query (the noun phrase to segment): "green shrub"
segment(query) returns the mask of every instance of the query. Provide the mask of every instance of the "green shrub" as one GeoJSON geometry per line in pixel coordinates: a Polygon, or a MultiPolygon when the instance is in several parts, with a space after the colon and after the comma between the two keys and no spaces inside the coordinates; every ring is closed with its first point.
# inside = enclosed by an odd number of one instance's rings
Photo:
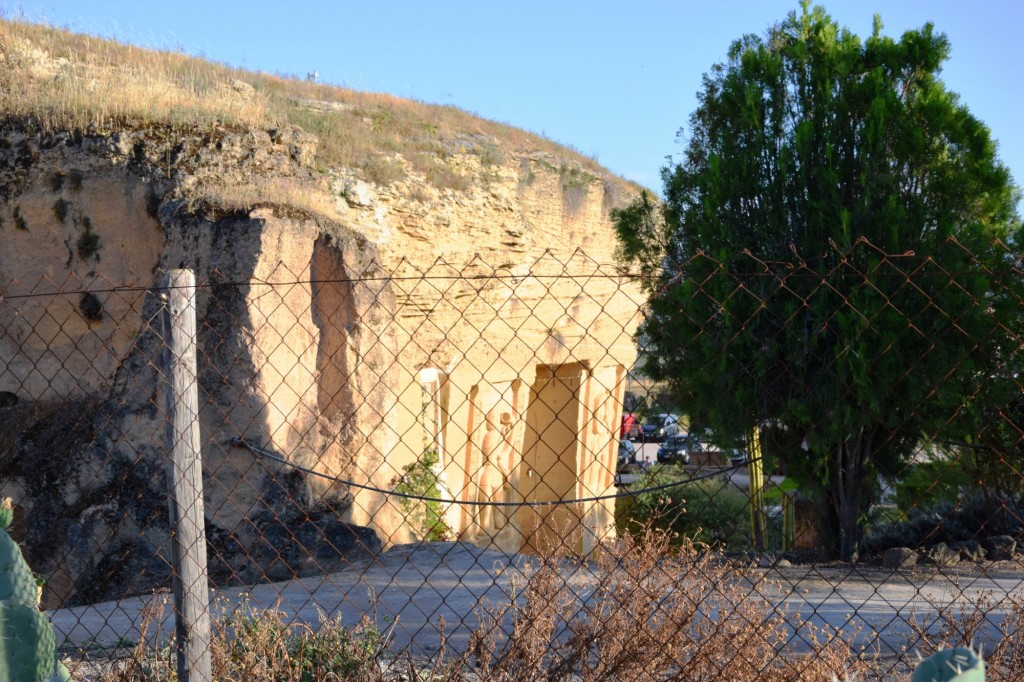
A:
{"type": "Polygon", "coordinates": [[[944,459],[912,464],[894,486],[894,501],[900,510],[907,513],[916,508],[928,507],[939,502],[954,502],[962,497],[965,490],[971,489],[971,477],[958,459],[944,459]]]}
{"type": "Polygon", "coordinates": [[[499,166],[505,164],[505,156],[499,147],[492,141],[485,141],[480,148],[480,162],[482,166],[499,166]]]}
{"type": "MultiPolygon", "coordinates": [[[[294,621],[281,610],[256,608],[247,599],[235,607],[228,606],[212,618],[211,663],[212,679],[218,682],[230,680],[278,680],[285,681],[342,680],[360,682],[376,682],[382,679],[379,664],[388,646],[390,634],[385,634],[366,618],[353,627],[346,626],[339,618],[331,618],[321,612],[317,625],[294,621]]],[[[166,602],[154,601],[143,608],[140,618],[140,638],[124,657],[108,662],[100,679],[104,682],[146,682],[176,679],[176,652],[173,639],[166,640],[161,637],[161,623],[166,602]]]]}
{"type": "Polygon", "coordinates": [[[949,544],[996,535],[1024,536],[1024,499],[1020,496],[987,496],[979,494],[970,494],[957,501],[939,500],[925,506],[915,508],[898,521],[880,524],[874,528],[870,528],[863,543],[865,553],[878,553],[892,547],[927,547],[941,542],[949,544]]]}
{"type": "MultiPolygon", "coordinates": [[[[616,522],[620,532],[629,532],[649,522],[656,528],[672,532],[695,541],[735,551],[749,548],[749,499],[743,491],[720,479],[704,479],[697,481],[682,483],[675,487],[640,494],[620,499],[616,507],[616,522]]],[[[656,467],[634,485],[638,488],[656,487],[680,480],[680,475],[674,471],[675,467],[656,467]]]]}
{"type": "Polygon", "coordinates": [[[537,176],[533,169],[532,161],[528,158],[524,157],[520,159],[519,184],[520,189],[531,186],[535,181],[537,176]]]}
{"type": "Polygon", "coordinates": [[[334,679],[364,679],[372,676],[376,662],[385,643],[378,629],[367,621],[353,628],[345,627],[340,621],[321,616],[319,627],[315,628],[304,625],[288,625],[286,615],[274,610],[255,609],[245,602],[241,607],[216,626],[219,636],[215,650],[218,666],[225,673],[235,673],[227,677],[237,679],[234,675],[253,669],[253,665],[261,667],[269,665],[280,671],[281,679],[307,680],[334,679]]]}
{"type": "Polygon", "coordinates": [[[427,181],[432,185],[440,189],[449,189],[460,192],[464,192],[470,188],[473,184],[471,178],[457,171],[442,161],[440,161],[429,165],[426,169],[424,174],[427,181]]]}
{"type": "MultiPolygon", "coordinates": [[[[440,494],[435,473],[433,467],[439,463],[439,456],[437,450],[428,447],[421,458],[403,468],[403,473],[394,483],[394,490],[398,493],[438,499],[440,494]]],[[[443,511],[439,502],[400,498],[400,503],[409,523],[418,529],[421,537],[428,541],[442,541],[455,536],[443,519],[443,511]]]]}

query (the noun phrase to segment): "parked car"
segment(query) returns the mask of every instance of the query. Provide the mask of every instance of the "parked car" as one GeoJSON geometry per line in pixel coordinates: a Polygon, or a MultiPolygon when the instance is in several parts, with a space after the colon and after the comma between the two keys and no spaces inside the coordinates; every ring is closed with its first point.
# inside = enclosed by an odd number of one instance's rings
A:
{"type": "Polygon", "coordinates": [[[618,452],[618,466],[620,469],[624,466],[631,463],[636,463],[637,459],[637,452],[635,447],[632,442],[627,439],[622,439],[619,441],[618,452]]]}
{"type": "Polygon", "coordinates": [[[632,442],[627,439],[623,439],[619,441],[618,460],[614,478],[615,485],[623,485],[623,474],[639,474],[646,468],[646,464],[637,460],[637,452],[635,447],[632,442]]]}
{"type": "Polygon", "coordinates": [[[677,433],[667,437],[662,445],[657,452],[657,461],[667,463],[676,463],[689,464],[690,460],[691,440],[687,434],[681,433],[677,433]]]}
{"type": "Polygon", "coordinates": [[[678,434],[680,431],[678,420],[678,416],[673,414],[658,414],[648,416],[645,420],[642,427],[642,436],[644,441],[659,442],[672,435],[678,434]]]}
{"type": "Polygon", "coordinates": [[[746,450],[741,447],[727,449],[725,452],[732,466],[738,466],[747,463],[748,457],[746,450]]]}

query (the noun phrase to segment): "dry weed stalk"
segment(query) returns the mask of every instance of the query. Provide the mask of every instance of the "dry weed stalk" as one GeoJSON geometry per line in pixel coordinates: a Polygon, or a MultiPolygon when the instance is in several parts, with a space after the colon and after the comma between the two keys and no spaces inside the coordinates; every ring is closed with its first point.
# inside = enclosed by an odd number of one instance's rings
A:
{"type": "Polygon", "coordinates": [[[572,562],[560,556],[546,556],[523,575],[511,575],[508,604],[485,609],[469,653],[476,661],[481,679],[507,681],[561,680],[580,679],[586,682],[625,680],[640,682],[662,680],[763,682],[829,679],[832,674],[842,674],[853,657],[848,638],[822,632],[803,623],[789,622],[759,588],[745,583],[714,553],[687,540],[675,546],[666,533],[649,528],[639,535],[616,540],[595,556],[585,570],[588,579],[581,582],[567,571],[572,562]],[[792,629],[810,633],[814,652],[798,657],[782,655],[792,629]]]}
{"type": "MultiPolygon", "coordinates": [[[[211,665],[213,679],[218,681],[241,680],[248,682],[308,682],[314,680],[342,680],[356,682],[384,682],[384,667],[379,663],[384,659],[389,641],[366,618],[353,628],[345,627],[340,621],[321,614],[318,624],[294,623],[283,611],[276,609],[255,609],[244,601],[239,605],[221,604],[219,614],[212,620],[211,665]]],[[[161,625],[167,603],[167,598],[150,601],[141,611],[139,640],[126,657],[105,664],[100,679],[104,682],[148,682],[177,679],[177,662],[173,639],[161,641],[161,625]]]]}
{"type": "MultiPolygon", "coordinates": [[[[507,570],[508,602],[481,609],[481,619],[466,652],[451,652],[441,621],[442,647],[432,664],[421,668],[408,658],[399,663],[388,649],[389,637],[367,621],[352,629],[322,615],[317,625],[293,622],[283,611],[225,604],[213,621],[212,661],[214,679],[255,682],[341,679],[374,682],[402,679],[418,682],[525,682],[566,680],[652,682],[670,680],[729,682],[790,682],[832,679],[832,675],[866,671],[868,661],[856,659],[850,641],[855,632],[843,636],[794,619],[770,595],[778,593],[772,586],[734,568],[717,553],[687,540],[677,543],[666,533],[648,527],[643,533],[609,542],[584,563],[562,552],[551,552],[526,568],[507,570]],[[809,646],[811,652],[797,656],[785,650],[797,632],[809,646]]],[[[174,676],[173,647],[156,642],[164,605],[156,601],[143,611],[140,640],[127,658],[110,665],[104,680],[171,680],[174,676]]],[[[1019,625],[1024,608],[1018,603],[1012,624],[1019,625]]],[[[1010,658],[1014,653],[1005,648],[1000,654],[1010,658]]]]}
{"type": "Polygon", "coordinates": [[[925,620],[912,613],[909,622],[912,632],[910,643],[921,656],[927,656],[941,649],[962,646],[973,646],[982,645],[986,661],[986,679],[995,682],[1018,682],[1024,678],[1024,597],[1017,595],[1007,595],[1004,601],[997,602],[990,593],[979,592],[975,599],[956,602],[946,605],[938,610],[934,618],[925,620]],[[1007,610],[1001,621],[996,622],[990,617],[1004,604],[1007,610]]]}
{"type": "Polygon", "coordinates": [[[278,609],[255,609],[244,602],[214,620],[214,636],[211,643],[212,672],[215,680],[246,680],[250,682],[302,682],[310,680],[343,680],[355,682],[382,682],[385,678],[380,662],[385,655],[389,641],[366,616],[354,627],[347,627],[338,619],[333,619],[322,613],[317,624],[296,623],[284,612],[278,609]]]}
{"type": "MultiPolygon", "coordinates": [[[[161,648],[159,641],[161,626],[168,603],[168,597],[164,595],[152,599],[145,603],[140,612],[138,640],[125,657],[112,661],[102,669],[99,679],[103,682],[170,680],[175,665],[173,649],[166,646],[161,648]]],[[[78,671],[73,669],[72,674],[77,675],[78,671]]]]}

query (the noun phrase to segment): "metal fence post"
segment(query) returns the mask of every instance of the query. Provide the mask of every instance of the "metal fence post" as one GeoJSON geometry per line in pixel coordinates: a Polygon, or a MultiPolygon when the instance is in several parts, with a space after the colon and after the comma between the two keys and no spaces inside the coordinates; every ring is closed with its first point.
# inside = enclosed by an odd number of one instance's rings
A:
{"type": "Polygon", "coordinates": [[[795,549],[795,504],[794,493],[784,489],[781,494],[781,501],[783,522],[782,531],[782,547],[783,551],[791,551],[795,549]]]}
{"type": "Polygon", "coordinates": [[[173,584],[178,677],[183,682],[209,682],[212,678],[210,651],[210,627],[200,434],[197,381],[195,301],[195,275],[189,270],[171,270],[162,277],[164,308],[162,315],[164,340],[162,366],[166,382],[166,444],[170,456],[168,468],[170,486],[169,507],[172,534],[173,584]]]}
{"type": "Polygon", "coordinates": [[[748,437],[748,459],[749,493],[751,528],[753,544],[756,551],[761,552],[765,551],[766,529],[764,506],[764,483],[761,439],[759,428],[755,427],[748,437]]]}

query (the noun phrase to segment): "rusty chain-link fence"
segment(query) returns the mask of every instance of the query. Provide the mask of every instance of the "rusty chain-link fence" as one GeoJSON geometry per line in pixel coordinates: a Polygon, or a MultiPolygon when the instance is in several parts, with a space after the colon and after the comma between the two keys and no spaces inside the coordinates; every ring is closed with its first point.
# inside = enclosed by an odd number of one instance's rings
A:
{"type": "MultiPolygon", "coordinates": [[[[942,282],[921,258],[878,255],[870,273],[843,262],[828,271],[761,269],[770,296],[738,276],[731,290],[703,290],[719,315],[755,295],[781,329],[823,291],[837,297],[837,310],[807,336],[847,330],[847,317],[898,319],[934,339],[948,334],[964,340],[942,350],[950,384],[979,366],[964,359],[986,344],[997,344],[1000,373],[977,378],[960,411],[931,415],[945,382],[931,384],[913,409],[935,427],[910,433],[909,457],[878,458],[854,556],[841,557],[828,533],[829,489],[805,434],[769,438],[777,422],[751,423],[747,440],[726,439],[709,415],[694,413],[677,384],[652,381],[643,370],[654,352],[638,329],[646,300],[635,276],[579,253],[512,265],[436,262],[429,267],[348,262],[320,251],[303,273],[280,267],[242,281],[199,267],[192,300],[161,282],[112,282],[98,274],[59,281],[8,282],[0,295],[0,493],[15,503],[11,534],[44,584],[40,601],[57,633],[60,654],[76,678],[167,679],[177,672],[173,588],[183,560],[171,547],[184,536],[169,520],[193,515],[205,536],[205,572],[179,589],[210,610],[212,633],[202,648],[217,679],[407,679],[804,680],[859,670],[863,679],[899,679],[917,651],[972,640],[985,646],[993,679],[1019,679],[1024,573],[1017,544],[1024,541],[1024,407],[1016,317],[999,318],[986,337],[970,340],[960,319],[1019,308],[1020,264],[1011,258],[983,292],[949,271],[942,282]],[[167,392],[176,361],[165,349],[167,315],[187,314],[194,305],[194,415],[167,392]],[[195,427],[202,499],[168,501],[175,479],[170,461],[181,432],[167,429],[169,418],[195,427]],[[935,311],[937,287],[962,287],[976,308],[935,311]],[[890,297],[878,308],[858,310],[864,289],[890,297]]],[[[720,339],[721,392],[751,390],[753,366],[764,358],[731,337],[720,339]]],[[[936,343],[907,350],[869,342],[868,368],[899,357],[910,382],[936,343]]],[[[820,367],[821,383],[845,371],[838,362],[820,367]]],[[[863,392],[825,410],[856,409],[863,392]]],[[[913,415],[893,414],[893,433],[913,415]]]]}

